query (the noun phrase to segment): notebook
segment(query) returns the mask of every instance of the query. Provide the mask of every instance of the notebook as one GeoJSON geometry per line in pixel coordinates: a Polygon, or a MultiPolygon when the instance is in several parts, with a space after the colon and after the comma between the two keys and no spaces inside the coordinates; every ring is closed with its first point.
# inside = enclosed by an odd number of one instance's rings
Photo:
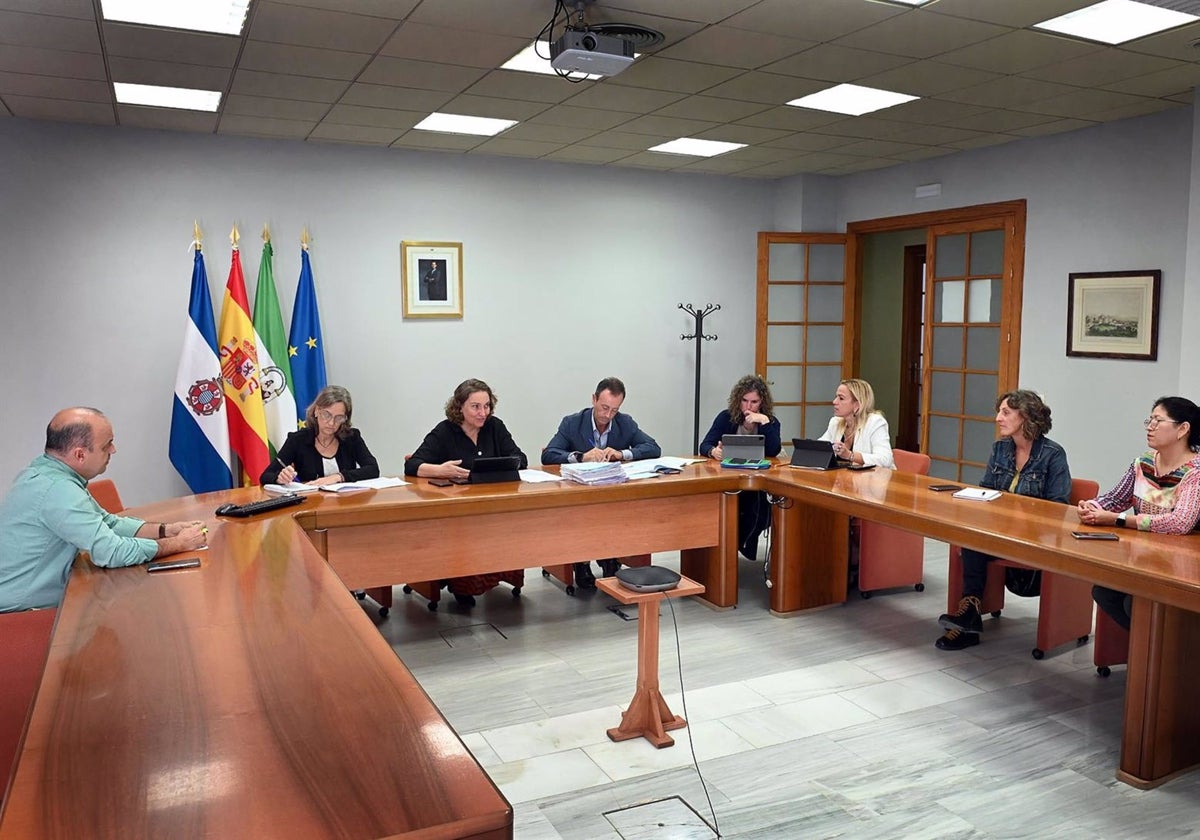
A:
{"type": "Polygon", "coordinates": [[[794,438],[792,442],[794,447],[790,467],[815,470],[831,470],[845,466],[846,462],[839,461],[834,454],[831,442],[827,441],[794,438]]]}

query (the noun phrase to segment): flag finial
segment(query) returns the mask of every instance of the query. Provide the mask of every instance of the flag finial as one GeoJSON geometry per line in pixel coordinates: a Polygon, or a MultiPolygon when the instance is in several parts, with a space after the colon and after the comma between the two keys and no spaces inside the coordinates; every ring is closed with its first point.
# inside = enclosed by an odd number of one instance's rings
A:
{"type": "Polygon", "coordinates": [[[239,247],[240,235],[236,224],[233,225],[230,236],[231,245],[236,251],[239,247]]]}
{"type": "Polygon", "coordinates": [[[265,222],[262,231],[262,236],[264,243],[269,243],[271,238],[268,225],[265,222]]]}
{"type": "Polygon", "coordinates": [[[202,234],[198,224],[198,220],[194,220],[193,233],[194,237],[193,242],[194,249],[198,251],[201,250],[202,240],[202,234]]]}
{"type": "Polygon", "coordinates": [[[308,250],[311,239],[306,225],[302,228],[301,241],[302,249],[306,251],[308,250]]]}

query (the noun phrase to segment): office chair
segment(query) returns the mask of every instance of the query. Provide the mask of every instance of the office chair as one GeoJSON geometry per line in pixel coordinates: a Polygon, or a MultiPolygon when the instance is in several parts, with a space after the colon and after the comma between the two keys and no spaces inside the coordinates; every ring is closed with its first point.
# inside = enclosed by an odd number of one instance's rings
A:
{"type": "Polygon", "coordinates": [[[1129,642],[1129,631],[1120,626],[1102,610],[1097,610],[1096,617],[1093,650],[1093,662],[1100,677],[1108,677],[1111,672],[1110,666],[1126,664],[1128,660],[1129,642]]]}
{"type": "Polygon", "coordinates": [[[91,481],[88,485],[88,490],[96,501],[105,511],[115,514],[120,513],[125,507],[121,499],[114,482],[109,479],[98,479],[91,481]]]}
{"type": "Polygon", "coordinates": [[[0,674],[4,675],[0,682],[0,784],[7,791],[9,778],[15,770],[18,749],[44,669],[57,610],[53,608],[0,614],[0,674]]]}
{"type": "MultiPolygon", "coordinates": [[[[870,598],[876,590],[912,585],[918,593],[925,590],[923,582],[924,540],[923,536],[866,520],[858,520],[857,525],[858,587],[862,598],[870,598]]],[[[924,454],[894,448],[893,452],[897,471],[928,475],[932,459],[924,454]]]]}
{"type": "MultiPolygon", "coordinates": [[[[1041,576],[1041,584],[1036,645],[1031,652],[1034,659],[1041,660],[1046,652],[1073,639],[1080,645],[1088,641],[1092,626],[1093,606],[1090,582],[1043,570],[1041,576]]],[[[1005,567],[1027,569],[1031,567],[1010,560],[998,558],[989,564],[986,588],[981,600],[981,613],[989,612],[997,619],[1005,605],[1005,567]]],[[[950,549],[948,584],[948,612],[955,612],[962,596],[962,578],[961,547],[952,545],[950,549]]],[[[1098,482],[1085,479],[1072,479],[1070,504],[1097,497],[1099,489],[1098,482]]]]}

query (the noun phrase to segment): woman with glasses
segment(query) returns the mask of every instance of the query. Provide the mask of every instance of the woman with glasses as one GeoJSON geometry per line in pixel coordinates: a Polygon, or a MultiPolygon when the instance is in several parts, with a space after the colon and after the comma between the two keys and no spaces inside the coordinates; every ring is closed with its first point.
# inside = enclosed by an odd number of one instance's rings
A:
{"type": "Polygon", "coordinates": [[[298,482],[318,486],[380,477],[378,461],[371,453],[358,430],[351,425],[352,401],[348,390],[340,386],[327,386],[320,391],[314,401],[306,410],[304,427],[290,434],[274,459],[260,477],[260,484],[287,484],[298,482]]]}
{"type": "MultiPolygon", "coordinates": [[[[1071,478],[1066,454],[1063,447],[1046,436],[1052,427],[1051,410],[1034,391],[1016,389],[997,398],[995,419],[1000,437],[994,443],[980,485],[987,488],[1065,503],[1070,502],[1071,478]]],[[[938,623],[946,632],[936,640],[935,645],[940,650],[959,650],[979,644],[982,629],[981,600],[986,587],[988,564],[994,557],[965,547],[961,552],[962,570],[962,597],[955,612],[941,615],[938,623]]]]}
{"type": "MultiPolygon", "coordinates": [[[[1135,459],[1116,486],[1095,499],[1081,502],[1077,508],[1081,522],[1089,525],[1128,528],[1158,533],[1182,535],[1194,531],[1200,517],[1200,409],[1191,400],[1178,396],[1160,397],[1154,404],[1149,418],[1144,421],[1148,450],[1135,459]],[[1132,507],[1133,515],[1126,513],[1132,507]]],[[[1099,607],[1125,629],[1130,627],[1131,599],[1128,594],[1101,586],[1094,586],[1093,597],[1099,607]]]]}

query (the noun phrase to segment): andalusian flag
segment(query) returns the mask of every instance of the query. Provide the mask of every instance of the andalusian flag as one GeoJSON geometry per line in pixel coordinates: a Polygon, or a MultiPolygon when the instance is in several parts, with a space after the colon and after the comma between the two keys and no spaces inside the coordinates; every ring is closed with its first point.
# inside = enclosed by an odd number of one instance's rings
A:
{"type": "Polygon", "coordinates": [[[229,434],[221,382],[221,367],[217,350],[217,336],[207,276],[199,242],[199,232],[197,228],[191,290],[182,351],[176,378],[169,441],[169,458],[194,494],[233,487],[229,434]]]}
{"type": "Polygon", "coordinates": [[[234,228],[231,267],[224,297],[219,327],[219,349],[231,447],[241,460],[243,484],[255,484],[270,462],[264,404],[261,389],[261,375],[258,354],[237,243],[237,232],[234,228]]]}
{"type": "Polygon", "coordinates": [[[291,387],[292,378],[288,355],[288,347],[273,275],[273,249],[264,229],[264,242],[255,295],[253,321],[262,374],[260,380],[265,412],[271,458],[283,444],[288,434],[296,429],[296,404],[291,387]]]}
{"type": "Polygon", "coordinates": [[[323,348],[323,342],[313,279],[306,240],[302,242],[302,264],[292,317],[288,352],[290,359],[297,414],[298,428],[305,425],[304,414],[319,392],[327,384],[323,348]]]}

